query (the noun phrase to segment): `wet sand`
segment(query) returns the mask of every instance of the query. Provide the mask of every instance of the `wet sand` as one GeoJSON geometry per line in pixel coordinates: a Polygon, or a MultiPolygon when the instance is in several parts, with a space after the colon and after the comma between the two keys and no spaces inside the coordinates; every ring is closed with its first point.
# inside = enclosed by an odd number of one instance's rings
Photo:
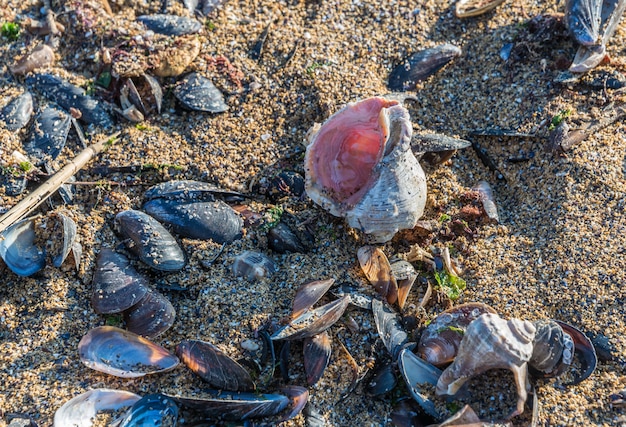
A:
{"type": "MultiPolygon", "coordinates": [[[[268,218],[277,205],[293,224],[306,224],[314,239],[308,252],[280,255],[269,250],[262,227],[247,226],[245,238],[227,246],[214,263],[206,265],[221,248],[213,242],[180,239],[190,263],[179,273],[165,275],[139,267],[172,302],[178,313],[174,326],[155,341],[171,350],[184,338],[209,341],[234,358],[261,358],[241,348],[242,341],[256,338],[256,331],[270,319],[276,322],[289,314],[295,289],[308,280],[331,278],[352,283],[373,294],[359,267],[355,251],[364,244],[363,236],[304,197],[269,201],[252,183],[265,184],[278,170],[304,172],[302,162],[307,131],[350,101],[387,93],[387,75],[407,54],[447,42],[462,48],[462,56],[415,88],[416,101],[406,103],[416,131],[431,131],[466,138],[471,130],[491,128],[531,133],[536,137],[471,137],[485,148],[506,180],[498,179],[470,148],[459,152],[446,164],[436,167],[424,163],[430,193],[424,219],[435,224],[432,234],[404,231],[382,247],[388,256],[406,252],[411,244],[449,246],[463,269],[467,287],[457,303],[479,301],[490,305],[505,317],[559,319],[608,340],[611,360],[601,360],[594,374],[580,385],[567,387],[563,378],[538,383],[539,426],[626,425],[625,410],[611,407],[607,396],[626,387],[625,291],[626,273],[626,191],[625,124],[621,120],[592,135],[564,155],[544,151],[550,120],[562,110],[571,110],[570,127],[606,117],[608,108],[626,101],[623,91],[581,84],[560,86],[554,79],[575,55],[576,45],[566,38],[526,44],[505,62],[499,55],[504,44],[521,40],[528,28],[524,23],[538,14],[563,13],[563,4],[508,1],[483,17],[457,19],[449,2],[259,2],[230,0],[210,15],[200,36],[201,52],[188,69],[207,75],[225,93],[229,111],[219,114],[181,112],[169,91],[177,78],[162,79],[166,95],[162,114],[149,117],[142,128],[120,120],[121,139],[76,176],[79,181],[104,183],[78,186],[74,204],[65,207],[77,222],[83,251],[80,271],[49,266],[35,276],[22,279],[3,266],[0,299],[0,411],[32,417],[41,426],[51,425],[54,412],[70,398],[92,388],[124,389],[142,394],[157,392],[188,394],[206,386],[186,368],[139,379],[120,379],[90,370],[78,358],[77,343],[87,331],[106,322],[91,309],[91,280],[98,251],[121,243],[112,228],[113,218],[120,210],[140,207],[142,193],[150,184],[169,179],[197,179],[256,196],[246,205],[268,218]],[[482,217],[468,219],[466,231],[440,220],[444,214],[460,220],[468,191],[481,179],[493,185],[501,223],[491,224],[482,217]],[[279,271],[269,278],[254,282],[234,277],[231,268],[235,256],[246,250],[260,250],[274,259],[279,271]],[[93,167],[165,164],[159,173],[96,175],[93,167]],[[272,24],[259,61],[250,58],[251,48],[268,24],[272,24]],[[215,58],[225,56],[232,65],[230,76],[215,58]],[[173,284],[185,290],[168,290],[173,284]]],[[[329,426],[389,425],[391,409],[401,390],[377,400],[365,394],[366,377],[347,397],[353,373],[340,341],[346,346],[363,375],[383,353],[370,313],[358,309],[350,312],[361,331],[350,330],[345,319],[331,328],[333,355],[325,375],[310,391],[310,402],[321,411],[329,426]]],[[[133,18],[158,11],[161,2],[110,1],[115,16],[109,18],[95,2],[52,3],[66,29],[50,71],[84,88],[97,75],[100,44],[110,47],[146,32],[133,18]]],[[[23,34],[16,42],[0,42],[0,107],[22,89],[23,78],[13,78],[7,67],[42,39],[23,34]]],[[[625,68],[626,25],[621,25],[607,48],[613,61],[590,72],[589,81],[625,68]]],[[[39,2],[0,0],[0,21],[41,19],[39,2]]],[[[434,298],[424,312],[417,309],[421,290],[413,289],[406,315],[424,323],[448,306],[444,298],[434,298]]],[[[28,131],[0,131],[2,165],[11,164],[10,154],[28,137],[28,131]]],[[[292,350],[291,384],[306,385],[298,344],[292,350]]],[[[58,163],[62,165],[80,150],[73,130],[58,163]]],[[[2,206],[7,210],[21,198],[2,196],[2,206]]],[[[188,14],[177,2],[169,12],[188,14]]],[[[303,415],[287,424],[304,425],[303,415]]],[[[107,131],[89,128],[95,138],[107,131]]],[[[278,380],[265,391],[277,390],[278,380]]],[[[62,204],[53,198],[54,210],[62,204]]]]}

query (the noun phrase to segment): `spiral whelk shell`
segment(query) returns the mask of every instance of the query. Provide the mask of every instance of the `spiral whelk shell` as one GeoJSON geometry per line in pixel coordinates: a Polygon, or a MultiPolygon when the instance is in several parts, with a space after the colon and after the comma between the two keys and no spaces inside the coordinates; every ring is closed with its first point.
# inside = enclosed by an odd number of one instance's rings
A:
{"type": "Polygon", "coordinates": [[[311,132],[305,158],[306,182],[306,192],[312,200],[334,215],[346,218],[350,226],[358,229],[370,236],[373,242],[387,242],[400,230],[413,228],[423,213],[426,200],[426,182],[424,173],[411,149],[412,126],[407,109],[397,102],[379,97],[373,97],[355,103],[351,103],[333,115],[319,128],[311,132]]]}
{"type": "Polygon", "coordinates": [[[436,392],[440,395],[445,394],[454,395],[466,381],[473,377],[492,369],[510,369],[514,375],[518,394],[517,409],[511,416],[522,414],[530,387],[528,379],[528,361],[532,358],[536,328],[531,322],[518,319],[505,320],[493,313],[485,313],[470,323],[460,344],[457,356],[452,364],[444,370],[436,385],[436,392]]]}

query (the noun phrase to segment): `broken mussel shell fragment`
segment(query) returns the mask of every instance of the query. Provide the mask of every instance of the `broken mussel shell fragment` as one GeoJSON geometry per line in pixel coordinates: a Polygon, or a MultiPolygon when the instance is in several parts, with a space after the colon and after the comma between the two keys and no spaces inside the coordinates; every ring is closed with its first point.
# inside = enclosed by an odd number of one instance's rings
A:
{"type": "Polygon", "coordinates": [[[52,246],[48,252],[52,260],[53,267],[60,268],[71,252],[74,258],[74,265],[78,271],[82,251],[82,247],[78,241],[77,226],[76,222],[69,216],[59,211],[55,211],[50,216],[56,226],[50,232],[52,246]]]}
{"type": "Polygon", "coordinates": [[[175,238],[154,218],[143,212],[136,210],[127,210],[116,214],[115,221],[116,229],[125,241],[128,250],[136,255],[142,262],[156,270],[170,272],[181,270],[187,263],[185,255],[175,238]]]}
{"type": "Polygon", "coordinates": [[[179,413],[179,408],[175,401],[171,398],[162,394],[151,394],[143,397],[130,408],[122,418],[118,427],[133,427],[146,426],[169,427],[176,427],[179,413]]]}
{"type": "Polygon", "coordinates": [[[580,362],[581,366],[581,372],[576,373],[573,380],[565,385],[576,385],[588,378],[594,372],[597,365],[598,359],[594,345],[590,339],[581,331],[577,328],[567,323],[556,320],[554,321],[562,328],[564,333],[570,336],[574,344],[574,351],[580,362]]]}
{"type": "Polygon", "coordinates": [[[375,97],[349,104],[334,114],[322,125],[311,130],[305,157],[305,189],[310,198],[333,215],[346,218],[350,226],[364,232],[372,242],[380,243],[389,241],[400,229],[412,229],[423,213],[426,201],[426,181],[424,173],[411,149],[412,126],[408,111],[397,101],[375,97]]]}
{"type": "Polygon", "coordinates": [[[211,397],[188,397],[168,395],[175,401],[186,408],[193,410],[197,418],[205,420],[216,420],[241,421],[253,418],[258,418],[276,415],[288,407],[290,400],[288,397],[280,394],[261,394],[240,392],[216,391],[211,391],[207,390],[206,393],[211,397]]]}
{"type": "Polygon", "coordinates": [[[204,77],[199,74],[194,72],[186,76],[178,84],[174,89],[174,95],[181,105],[187,109],[197,111],[215,113],[220,113],[228,110],[228,106],[225,102],[223,94],[208,78],[204,77]]]}
{"type": "Polygon", "coordinates": [[[13,74],[20,75],[25,75],[37,69],[46,67],[52,65],[54,61],[54,52],[51,47],[46,44],[40,44],[34,49],[15,63],[14,65],[10,66],[10,70],[13,74]]]}
{"type": "Polygon", "coordinates": [[[31,276],[44,268],[46,264],[46,254],[44,249],[36,246],[35,218],[26,218],[15,223],[9,227],[0,234],[0,255],[11,271],[20,276],[31,276]]]}
{"type": "Polygon", "coordinates": [[[398,305],[401,310],[404,308],[410,292],[418,276],[417,272],[412,264],[406,260],[395,258],[390,261],[391,273],[395,279],[397,284],[397,299],[398,305]]]}
{"type": "Polygon", "coordinates": [[[400,63],[391,73],[389,77],[388,84],[389,89],[393,91],[407,91],[415,89],[417,82],[424,80],[437,72],[455,58],[461,55],[462,51],[456,46],[449,44],[444,44],[419,51],[413,54],[400,63]]]}
{"type": "Polygon", "coordinates": [[[90,368],[108,374],[124,378],[134,378],[156,373],[165,372],[173,369],[179,365],[179,359],[162,347],[136,334],[111,326],[101,326],[90,330],[80,341],[78,346],[81,362],[90,368]]]}
{"type": "Polygon", "coordinates": [[[97,414],[107,411],[117,411],[133,405],[141,399],[139,395],[127,391],[107,389],[93,389],[76,396],[65,403],[55,413],[53,427],[91,427],[97,414]]]}
{"type": "Polygon", "coordinates": [[[422,333],[417,348],[417,354],[428,363],[440,367],[444,366],[452,362],[456,356],[462,339],[469,324],[481,315],[485,313],[497,313],[494,309],[482,303],[467,303],[449,309],[441,313],[431,322],[428,325],[422,333]]]}
{"type": "Polygon", "coordinates": [[[301,386],[289,385],[284,387],[279,390],[290,399],[290,403],[288,409],[278,422],[281,423],[289,420],[294,418],[303,411],[308,402],[309,394],[308,389],[301,386]]]}
{"type": "Polygon", "coordinates": [[[393,363],[389,362],[380,365],[375,369],[374,374],[367,385],[367,394],[374,396],[380,396],[394,389],[397,384],[397,379],[393,363]]]}
{"type": "Polygon", "coordinates": [[[581,45],[568,71],[579,73],[587,72],[601,63],[607,55],[606,48],[608,42],[616,30],[626,8],[626,0],[567,0],[565,8],[565,21],[571,36],[581,45]]]}
{"type": "Polygon", "coordinates": [[[389,304],[394,304],[398,298],[398,287],[396,279],[392,273],[392,268],[387,258],[382,250],[374,246],[367,245],[358,249],[357,256],[361,267],[367,279],[381,297],[385,298],[389,304]]]}
{"type": "Polygon", "coordinates": [[[296,340],[314,336],[321,333],[333,325],[343,314],[350,302],[350,296],[344,296],[344,297],[309,311],[304,312],[303,314],[292,320],[287,325],[280,329],[271,336],[271,340],[296,340]]]}
{"type": "Polygon", "coordinates": [[[3,122],[7,130],[11,131],[15,131],[20,129],[27,125],[31,118],[33,113],[33,99],[31,93],[25,90],[22,94],[14,98],[0,110],[0,122],[3,122]]]}
{"type": "Polygon", "coordinates": [[[170,180],[153,186],[145,191],[144,197],[147,201],[160,198],[182,202],[199,201],[214,201],[217,196],[226,201],[242,201],[246,196],[239,192],[223,189],[209,183],[201,181],[189,180],[170,180]]]}
{"type": "Polygon", "coordinates": [[[171,36],[178,36],[198,33],[202,28],[202,23],[194,19],[175,15],[163,14],[155,14],[153,15],[144,15],[137,17],[137,21],[141,22],[148,29],[156,33],[171,36]]]}
{"type": "Polygon", "coordinates": [[[170,226],[174,232],[184,237],[205,240],[211,240],[219,244],[232,242],[242,237],[243,233],[243,219],[235,210],[221,200],[217,200],[210,202],[183,202],[176,200],[170,200],[162,198],[147,201],[141,208],[157,220],[170,226]]]}
{"type": "Polygon", "coordinates": [[[277,268],[275,262],[265,254],[258,252],[247,250],[235,257],[232,268],[233,274],[238,277],[239,276],[245,277],[248,281],[259,280],[263,278],[267,278],[277,271],[277,268]]]}
{"type": "Polygon", "coordinates": [[[100,102],[86,94],[84,90],[50,74],[36,74],[26,78],[26,83],[31,87],[38,91],[52,102],[55,102],[68,111],[73,108],[81,112],[80,120],[88,124],[93,124],[105,127],[109,127],[113,125],[111,117],[100,102]]]}
{"type": "Polygon", "coordinates": [[[95,312],[99,314],[110,314],[123,312],[138,303],[148,292],[148,280],[141,275],[132,267],[127,257],[108,248],[102,248],[96,260],[96,267],[92,283],[94,288],[91,301],[95,312]]]}
{"type": "Polygon", "coordinates": [[[420,406],[425,412],[436,419],[443,419],[434,402],[428,396],[426,392],[426,386],[431,386],[436,385],[442,373],[438,368],[424,361],[417,356],[409,348],[405,348],[400,351],[398,358],[398,366],[400,373],[406,384],[412,397],[420,406]]]}
{"type": "Polygon", "coordinates": [[[232,391],[254,391],[255,385],[249,373],[238,363],[232,359],[214,345],[210,343],[198,340],[183,340],[176,348],[176,353],[182,362],[191,370],[214,388],[232,391]]]}
{"type": "Polygon", "coordinates": [[[398,315],[393,311],[383,302],[377,299],[373,299],[371,305],[374,318],[378,333],[385,347],[391,356],[393,361],[397,360],[398,356],[403,348],[414,345],[409,343],[408,335],[402,327],[398,315]]]}
{"type": "Polygon", "coordinates": [[[464,18],[477,16],[485,13],[493,9],[505,1],[503,0],[459,0],[456,4],[455,9],[455,13],[456,17],[460,18],[464,18]]]}
{"type": "Polygon", "coordinates": [[[299,252],[306,252],[306,248],[300,239],[285,222],[281,221],[267,231],[268,247],[274,251],[282,254],[292,252],[292,253],[299,252]]]}

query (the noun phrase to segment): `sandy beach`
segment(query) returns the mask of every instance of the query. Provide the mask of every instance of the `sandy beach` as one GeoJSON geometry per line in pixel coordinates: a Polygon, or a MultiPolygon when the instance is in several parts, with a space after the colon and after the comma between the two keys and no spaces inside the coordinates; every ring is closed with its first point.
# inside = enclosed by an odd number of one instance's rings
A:
{"type": "MultiPolygon", "coordinates": [[[[272,177],[285,170],[305,176],[303,163],[307,131],[350,102],[388,93],[387,78],[395,66],[412,53],[446,43],[460,47],[462,54],[410,92],[417,99],[404,102],[416,132],[434,132],[479,143],[498,170],[489,169],[471,147],[457,152],[448,162],[435,166],[422,159],[429,191],[423,218],[432,228],[401,231],[381,248],[388,257],[405,253],[416,243],[427,249],[449,247],[468,286],[455,303],[486,302],[505,318],[562,320],[579,328],[601,347],[599,364],[590,378],[575,386],[566,386],[567,377],[536,382],[540,426],[626,426],[626,409],[611,406],[608,396],[626,388],[626,156],[626,125],[622,119],[603,127],[564,153],[547,149],[550,122],[564,111],[571,130],[606,119],[626,102],[626,25],[622,22],[606,48],[611,60],[586,74],[579,82],[558,83],[578,49],[562,26],[548,37],[528,22],[538,15],[562,17],[565,2],[508,1],[479,17],[461,19],[454,16],[454,1],[301,1],[227,0],[200,21],[204,28],[192,38],[201,49],[180,75],[194,70],[208,78],[224,93],[228,110],[218,114],[184,111],[171,93],[181,76],[159,78],[164,94],[162,114],[153,113],[138,125],[117,117],[112,129],[83,125],[94,141],[120,130],[120,139],[78,173],[73,204],[66,205],[56,196],[35,212],[43,214],[62,209],[76,221],[83,251],[79,270],[49,265],[32,277],[19,277],[2,264],[0,273],[0,426],[17,415],[51,427],[55,411],[74,396],[94,388],[124,389],[142,395],[159,392],[186,396],[207,386],[184,365],[166,373],[134,379],[118,378],[91,370],[80,362],[77,347],[82,335],[110,320],[95,313],[90,303],[96,258],[101,249],[121,247],[112,222],[118,211],[141,208],[143,192],[152,185],[173,179],[195,179],[250,196],[242,202],[262,220],[245,226],[244,237],[223,247],[211,241],[179,238],[189,263],[178,273],[157,273],[133,259],[133,265],[171,301],[177,312],[174,326],[154,341],[171,351],[185,338],[209,341],[234,359],[261,360],[261,351],[241,348],[247,339],[263,346],[257,331],[270,321],[277,323],[290,314],[293,295],[302,282],[332,278],[375,296],[355,257],[366,238],[304,196],[267,197],[272,177]],[[277,213],[304,237],[307,251],[281,254],[269,249],[265,226],[277,213]],[[233,259],[247,249],[262,252],[275,261],[277,273],[253,282],[232,273],[233,259]],[[482,179],[491,185],[501,220],[465,215],[471,189],[482,179]],[[250,54],[265,29],[269,29],[258,60],[250,54]],[[143,173],[113,172],[113,167],[144,166],[143,173]],[[478,136],[473,131],[500,130],[500,136],[478,136]],[[610,76],[621,80],[621,89],[606,86],[610,76]],[[506,61],[502,50],[509,43],[514,47],[506,61]]],[[[167,36],[149,33],[135,17],[161,12],[161,1],[110,0],[111,17],[98,1],[51,1],[59,23],[65,27],[52,65],[36,71],[54,74],[80,87],[93,89],[96,99],[119,102],[109,91],[93,86],[101,71],[102,47],[131,52],[132,61],[150,72],[152,51],[141,46],[189,48],[167,36]]],[[[370,397],[365,387],[383,351],[371,312],[352,307],[329,331],[334,352],[323,378],[309,389],[309,400],[329,426],[391,426],[391,408],[407,391],[401,387],[381,397],[370,397]],[[354,370],[343,346],[349,351],[363,379],[350,391],[354,370]]],[[[22,31],[16,40],[0,39],[0,108],[27,88],[23,76],[13,76],[8,67],[44,40],[23,29],[26,18],[41,20],[41,1],[0,0],[0,22],[21,22],[22,31]]],[[[425,309],[418,308],[424,289],[415,284],[403,314],[408,328],[420,329],[451,303],[436,293],[425,309]]],[[[30,137],[30,126],[14,132],[0,126],[0,162],[4,168],[16,164],[11,155],[30,137]]],[[[306,386],[300,342],[292,346],[290,384],[306,386]]],[[[59,169],[83,148],[72,130],[56,165],[59,169]]],[[[2,211],[9,209],[47,178],[41,177],[19,196],[8,196],[0,189],[2,211]]],[[[181,2],[172,0],[166,13],[193,17],[181,2]]],[[[36,111],[48,101],[32,86],[36,111]]],[[[277,377],[262,392],[275,392],[283,382],[277,377]]],[[[300,415],[284,426],[306,425],[306,416],[300,415]]],[[[479,406],[486,419],[491,405],[487,396],[479,406]]],[[[427,266],[417,261],[414,266],[428,278],[427,266]]],[[[477,381],[473,393],[479,397],[485,381],[477,381]]],[[[513,426],[528,425],[528,418],[513,419],[513,426]]]]}

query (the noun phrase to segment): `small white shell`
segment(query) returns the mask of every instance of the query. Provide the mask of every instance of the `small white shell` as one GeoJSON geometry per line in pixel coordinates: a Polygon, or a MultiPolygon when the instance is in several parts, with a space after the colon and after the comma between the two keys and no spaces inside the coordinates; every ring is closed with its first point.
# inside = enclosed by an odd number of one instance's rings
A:
{"type": "Polygon", "coordinates": [[[306,191],[313,201],[334,215],[346,218],[350,226],[358,229],[371,236],[371,242],[380,243],[390,240],[400,229],[412,229],[422,215],[426,200],[426,181],[424,173],[411,149],[412,127],[408,111],[397,102],[378,97],[373,97],[348,105],[333,115],[318,129],[311,132],[305,158],[306,182],[306,191]]]}

